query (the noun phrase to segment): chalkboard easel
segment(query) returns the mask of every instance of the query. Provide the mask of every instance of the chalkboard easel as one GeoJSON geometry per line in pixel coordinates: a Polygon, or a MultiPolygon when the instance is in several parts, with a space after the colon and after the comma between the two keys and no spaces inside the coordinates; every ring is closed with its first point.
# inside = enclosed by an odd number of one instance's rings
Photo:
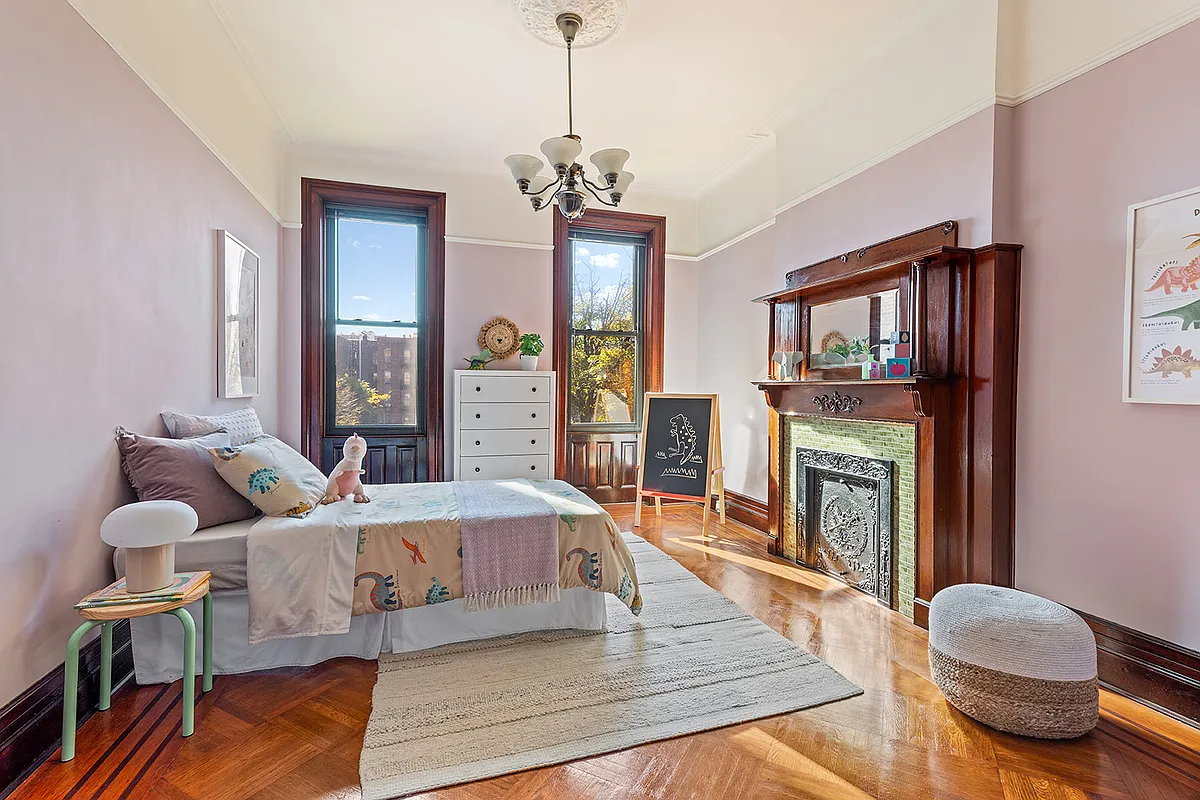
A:
{"type": "Polygon", "coordinates": [[[721,523],[726,521],[726,509],[720,431],[719,398],[716,394],[645,393],[640,437],[634,527],[641,527],[642,497],[654,497],[657,516],[661,516],[662,499],[700,502],[703,506],[702,535],[706,535],[710,512],[710,498],[716,496],[721,523]]]}

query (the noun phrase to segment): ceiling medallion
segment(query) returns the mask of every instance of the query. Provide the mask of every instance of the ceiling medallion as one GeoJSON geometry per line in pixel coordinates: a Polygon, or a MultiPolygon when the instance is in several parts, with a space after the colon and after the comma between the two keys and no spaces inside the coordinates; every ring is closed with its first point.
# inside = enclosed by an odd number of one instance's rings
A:
{"type": "MultiPolygon", "coordinates": [[[[581,138],[573,132],[572,50],[575,43],[591,23],[575,12],[566,11],[558,14],[554,21],[567,53],[568,115],[568,134],[542,141],[541,150],[554,170],[554,177],[539,174],[544,165],[541,159],[531,155],[511,155],[504,160],[522,195],[529,197],[535,211],[548,207],[555,201],[564,217],[570,220],[580,217],[586,210],[590,196],[603,205],[616,208],[635,176],[623,168],[631,154],[626,149],[612,148],[597,151],[589,158],[600,176],[595,183],[584,175],[584,167],[575,160],[582,152],[581,138]]],[[[542,0],[540,5],[548,8],[573,4],[565,0],[542,0]]],[[[624,0],[618,0],[623,13],[624,0]]],[[[515,0],[514,6],[520,5],[523,0],[515,0]]],[[[598,2],[581,5],[606,5],[598,2]]],[[[527,0],[531,6],[535,0],[527,0]]]]}
{"type": "Polygon", "coordinates": [[[580,29],[573,44],[577,48],[585,48],[600,44],[611,38],[623,23],[626,11],[626,0],[513,0],[512,7],[522,26],[528,33],[543,42],[557,47],[562,45],[562,35],[557,24],[557,18],[564,13],[572,13],[586,20],[586,24],[580,29]]]}

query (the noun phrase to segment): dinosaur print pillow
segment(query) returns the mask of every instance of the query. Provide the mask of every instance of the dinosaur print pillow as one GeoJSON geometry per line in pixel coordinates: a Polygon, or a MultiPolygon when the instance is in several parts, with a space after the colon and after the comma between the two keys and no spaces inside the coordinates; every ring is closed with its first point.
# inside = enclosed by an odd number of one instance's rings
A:
{"type": "Polygon", "coordinates": [[[240,446],[209,448],[208,453],[218,473],[225,482],[267,515],[300,518],[307,516],[314,509],[325,494],[326,477],[302,455],[278,439],[264,434],[240,446]]]}

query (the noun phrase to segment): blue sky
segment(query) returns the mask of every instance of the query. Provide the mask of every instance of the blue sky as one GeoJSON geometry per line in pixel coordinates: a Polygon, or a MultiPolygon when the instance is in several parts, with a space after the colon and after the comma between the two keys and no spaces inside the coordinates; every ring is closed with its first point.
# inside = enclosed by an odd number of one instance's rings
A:
{"type": "Polygon", "coordinates": [[[353,319],[415,322],[416,318],[416,272],[418,227],[412,225],[345,219],[337,222],[338,250],[338,316],[343,319],[353,319]]]}
{"type": "Polygon", "coordinates": [[[613,291],[623,280],[627,286],[632,282],[633,256],[633,245],[622,245],[599,241],[573,240],[574,278],[576,297],[587,292],[594,274],[598,293],[602,296],[608,291],[613,291]]]}

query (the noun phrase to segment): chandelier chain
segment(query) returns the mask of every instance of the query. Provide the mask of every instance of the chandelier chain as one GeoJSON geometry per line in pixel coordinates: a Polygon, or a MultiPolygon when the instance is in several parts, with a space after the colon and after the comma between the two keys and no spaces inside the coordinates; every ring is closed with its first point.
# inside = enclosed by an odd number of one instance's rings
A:
{"type": "Polygon", "coordinates": [[[566,42],[567,56],[568,88],[568,127],[569,135],[573,135],[573,88],[572,65],[572,44],[569,40],[566,42]]]}

